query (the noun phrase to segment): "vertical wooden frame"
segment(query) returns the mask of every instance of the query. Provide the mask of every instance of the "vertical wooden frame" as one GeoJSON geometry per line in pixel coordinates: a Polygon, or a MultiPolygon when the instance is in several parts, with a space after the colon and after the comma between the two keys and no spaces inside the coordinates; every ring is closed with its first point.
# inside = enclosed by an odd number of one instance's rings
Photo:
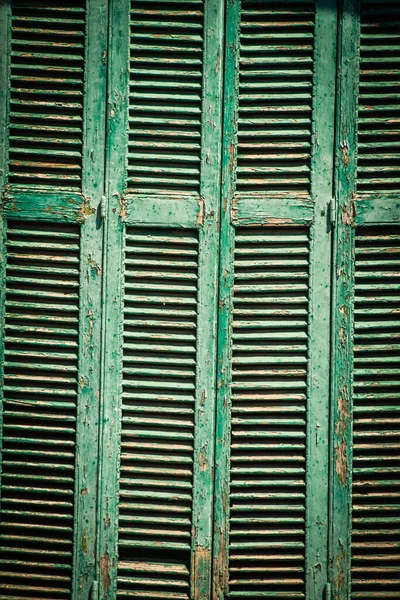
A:
{"type": "MultiPolygon", "coordinates": [[[[75,600],[88,598],[96,575],[95,547],[96,541],[97,473],[98,451],[98,414],[100,399],[101,288],[102,272],[102,225],[98,209],[103,191],[104,150],[105,134],[105,114],[104,101],[106,85],[107,15],[107,0],[98,2],[88,1],[86,5],[85,59],[84,80],[83,167],[81,192],[71,194],[62,190],[9,190],[5,185],[7,170],[7,129],[8,115],[10,38],[9,34],[11,3],[6,1],[0,6],[2,39],[7,44],[8,52],[2,52],[0,69],[1,85],[0,99],[1,161],[1,181],[3,197],[1,227],[5,231],[7,216],[17,220],[37,222],[43,220],[62,223],[80,224],[80,261],[78,390],[76,424],[75,491],[72,596],[75,600]]],[[[4,322],[5,300],[5,285],[1,285],[1,296],[2,323],[4,322]]],[[[1,278],[5,284],[5,262],[1,260],[1,278]]]]}
{"type": "MultiPolygon", "coordinates": [[[[2,204],[6,175],[7,137],[7,117],[8,95],[10,30],[10,8],[8,3],[5,2],[0,5],[0,38],[2,41],[2,49],[0,52],[0,190],[2,204]]],[[[3,215],[1,213],[0,218],[0,324],[3,325],[5,318],[5,299],[6,277],[6,238],[3,215]]],[[[1,469],[2,461],[1,457],[3,422],[3,394],[1,385],[0,390],[0,490],[1,488],[1,469]]],[[[4,382],[4,344],[1,340],[0,347],[0,381],[4,382]]]]}
{"type": "Polygon", "coordinates": [[[331,268],[332,232],[331,216],[333,208],[334,131],[336,72],[337,0],[316,0],[316,10],[313,91],[313,140],[311,184],[311,194],[314,205],[314,218],[310,233],[310,253],[309,342],[307,422],[306,522],[306,598],[322,598],[327,580],[328,542],[328,515],[329,493],[328,485],[329,463],[329,406],[330,384],[330,350],[331,268]]]}
{"type": "Polygon", "coordinates": [[[224,3],[220,0],[207,0],[205,4],[203,57],[202,140],[200,201],[203,205],[204,218],[200,219],[199,236],[199,272],[196,391],[196,431],[194,453],[194,486],[192,536],[192,597],[201,600],[209,598],[211,586],[214,475],[214,459],[216,364],[219,237],[220,223],[220,180],[223,58],[223,29],[224,3]]]}
{"type": "Polygon", "coordinates": [[[238,90],[239,81],[238,64],[239,33],[241,1],[227,2],[225,23],[224,114],[222,130],[223,139],[222,150],[221,219],[218,321],[217,397],[216,412],[216,434],[214,522],[213,572],[213,598],[221,600],[225,597],[228,581],[229,492],[230,472],[230,457],[231,401],[230,392],[231,382],[232,322],[233,300],[232,296],[233,278],[233,251],[235,230],[231,222],[236,173],[238,90]]]}
{"type": "Polygon", "coordinates": [[[199,272],[195,427],[194,454],[191,589],[192,598],[209,599],[211,580],[211,564],[214,437],[217,279],[219,223],[220,149],[220,134],[222,65],[223,3],[215,0],[205,2],[205,35],[203,51],[202,142],[200,195],[181,200],[166,197],[156,199],[149,194],[133,194],[126,191],[126,171],[128,128],[129,52],[130,21],[129,3],[115,0],[110,4],[110,46],[108,107],[107,176],[108,222],[105,246],[106,260],[106,280],[104,290],[105,313],[104,320],[104,399],[101,418],[102,430],[102,460],[100,482],[99,542],[98,559],[100,566],[100,598],[115,598],[117,583],[118,535],[118,501],[120,449],[118,441],[121,435],[121,394],[122,334],[124,230],[127,224],[172,227],[196,227],[199,235],[199,272]]]}
{"type": "Polygon", "coordinates": [[[274,198],[274,194],[267,191],[263,200],[235,197],[237,132],[239,35],[241,3],[237,1],[227,5],[223,147],[220,268],[220,285],[216,446],[215,517],[214,532],[214,598],[225,598],[228,591],[229,496],[230,473],[231,363],[233,256],[235,224],[252,225],[267,223],[270,217],[273,224],[305,224],[310,226],[310,272],[307,409],[306,533],[306,598],[322,597],[327,580],[328,542],[328,505],[329,439],[330,345],[331,259],[332,237],[330,213],[333,190],[335,89],[336,69],[337,0],[317,0],[316,7],[313,91],[313,147],[311,163],[311,198],[292,195],[274,198]]]}
{"type": "Polygon", "coordinates": [[[107,130],[105,182],[105,195],[107,203],[104,243],[104,253],[102,363],[102,401],[100,411],[100,439],[98,525],[98,541],[96,562],[99,567],[99,599],[116,598],[118,556],[118,501],[121,418],[122,366],[122,348],[123,272],[123,238],[126,215],[126,205],[124,197],[126,189],[126,169],[128,118],[129,52],[129,3],[122,0],[109,0],[108,50],[107,130]]]}
{"type": "Polygon", "coordinates": [[[86,38],[85,61],[82,189],[83,201],[87,217],[81,227],[80,274],[81,280],[80,299],[79,346],[79,388],[77,418],[77,438],[78,442],[76,463],[74,557],[76,567],[74,572],[73,593],[75,599],[87,598],[93,583],[97,578],[96,549],[96,526],[99,443],[98,434],[101,391],[101,348],[103,257],[102,253],[103,229],[100,207],[104,183],[105,115],[108,5],[106,0],[88,0],[86,11],[86,38]]]}
{"type": "Polygon", "coordinates": [[[347,600],[350,596],[351,532],[351,486],[352,430],[351,424],[352,402],[353,352],[354,250],[355,184],[357,155],[357,112],[359,45],[359,0],[344,0],[342,6],[339,42],[339,57],[336,144],[336,164],[335,185],[338,208],[337,213],[334,252],[335,259],[333,272],[334,286],[332,357],[331,436],[331,471],[330,561],[332,590],[335,600],[347,600]]]}

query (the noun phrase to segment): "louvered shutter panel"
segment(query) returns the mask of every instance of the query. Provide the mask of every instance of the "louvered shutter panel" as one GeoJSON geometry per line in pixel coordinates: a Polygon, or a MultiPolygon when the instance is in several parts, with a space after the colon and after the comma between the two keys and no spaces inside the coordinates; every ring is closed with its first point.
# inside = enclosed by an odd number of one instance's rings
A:
{"type": "Polygon", "coordinates": [[[341,58],[338,182],[339,205],[337,246],[336,338],[333,357],[335,368],[333,403],[334,454],[333,459],[333,534],[332,555],[334,594],[339,598],[398,598],[400,585],[400,511],[399,394],[400,358],[398,342],[400,331],[399,309],[400,252],[399,169],[396,116],[399,110],[400,24],[400,9],[397,2],[388,2],[381,6],[368,0],[344,4],[341,58]]]}
{"type": "Polygon", "coordinates": [[[376,597],[393,598],[397,597],[400,582],[399,565],[400,520],[399,516],[400,479],[399,475],[400,459],[399,446],[400,432],[399,409],[399,388],[400,376],[398,339],[400,331],[399,305],[400,257],[400,229],[391,227],[361,227],[356,230],[355,245],[354,350],[353,401],[352,505],[352,530],[351,591],[354,598],[376,597]]]}
{"type": "Polygon", "coordinates": [[[308,230],[301,228],[239,228],[235,234],[232,341],[229,548],[229,591],[233,597],[246,591],[260,593],[274,590],[278,593],[300,596],[304,593],[306,422],[307,378],[309,259],[308,230]]]}
{"type": "Polygon", "coordinates": [[[1,366],[4,384],[2,388],[0,550],[0,597],[11,600],[88,598],[95,576],[95,535],[97,478],[98,408],[100,389],[99,352],[100,338],[101,234],[96,214],[102,191],[101,177],[104,121],[97,94],[104,93],[104,3],[98,3],[95,15],[83,1],[23,2],[16,0],[1,6],[2,35],[9,40],[10,54],[3,57],[1,89],[9,95],[3,98],[0,128],[7,141],[7,152],[1,165],[3,202],[1,271],[2,329],[1,366]]]}
{"type": "Polygon", "coordinates": [[[11,7],[10,101],[9,170],[9,183],[31,188],[37,186],[51,189],[55,186],[76,190],[81,189],[82,171],[84,55],[85,51],[85,0],[76,0],[68,4],[62,1],[51,3],[23,2],[13,1],[11,7]]]}
{"type": "Polygon", "coordinates": [[[333,168],[333,101],[335,82],[335,2],[266,2],[246,0],[227,4],[226,23],[225,94],[221,247],[215,507],[213,598],[287,598],[322,597],[327,575],[328,427],[329,363],[330,233],[327,211],[332,192],[330,179],[324,174],[333,168]]]}
{"type": "Polygon", "coordinates": [[[146,1],[131,2],[130,21],[129,125],[127,184],[131,191],[155,194],[176,193],[184,194],[200,193],[201,134],[204,30],[204,6],[202,0],[190,0],[186,2],[174,2],[170,5],[160,3],[154,7],[146,1]]]}
{"type": "Polygon", "coordinates": [[[102,502],[100,556],[102,568],[101,598],[210,599],[212,520],[212,471],[213,465],[218,243],[219,227],[220,130],[222,54],[222,4],[217,0],[158,1],[136,0],[114,7],[111,17],[109,127],[107,187],[109,201],[106,292],[105,389],[103,440],[102,502]]]}
{"type": "Polygon", "coordinates": [[[360,31],[359,96],[358,111],[358,141],[357,190],[361,193],[385,193],[400,190],[399,168],[400,158],[400,132],[398,128],[398,121],[400,113],[399,80],[398,68],[400,59],[399,38],[400,9],[396,2],[386,2],[384,11],[374,2],[363,1],[361,4],[360,31]]]}

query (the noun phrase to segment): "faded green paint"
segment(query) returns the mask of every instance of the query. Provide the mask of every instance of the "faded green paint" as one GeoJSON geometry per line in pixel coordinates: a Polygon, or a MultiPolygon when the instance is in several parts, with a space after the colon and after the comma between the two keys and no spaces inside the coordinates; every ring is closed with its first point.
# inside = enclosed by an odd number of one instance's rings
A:
{"type": "Polygon", "coordinates": [[[121,423],[122,363],[123,326],[122,322],[123,300],[123,273],[124,224],[127,217],[126,184],[126,168],[128,117],[129,51],[129,4],[112,0],[109,4],[109,39],[107,55],[108,88],[107,93],[107,127],[105,193],[108,200],[104,241],[103,330],[103,348],[102,381],[103,398],[108,400],[101,403],[100,415],[101,429],[101,447],[99,473],[99,497],[97,563],[101,569],[98,579],[98,599],[116,598],[118,559],[118,503],[121,423]]]}
{"type": "Polygon", "coordinates": [[[205,600],[210,597],[212,565],[213,495],[216,376],[215,374],[217,329],[218,274],[220,213],[219,201],[220,197],[220,177],[223,57],[223,3],[218,0],[209,0],[204,5],[204,22],[202,124],[200,190],[201,213],[198,219],[199,248],[197,333],[196,370],[196,398],[192,524],[192,560],[191,589],[192,597],[196,600],[205,600]]]}
{"type": "Polygon", "coordinates": [[[96,554],[99,447],[99,418],[101,391],[102,290],[103,281],[102,268],[103,229],[100,214],[100,205],[104,187],[104,168],[106,107],[104,101],[106,90],[106,66],[103,59],[107,48],[107,27],[108,23],[107,0],[98,0],[87,3],[85,61],[86,65],[84,115],[82,175],[82,191],[84,199],[79,212],[83,221],[81,228],[80,307],[80,348],[79,371],[86,381],[79,394],[77,420],[77,437],[79,444],[77,448],[75,523],[75,539],[79,540],[81,530],[88,530],[86,553],[79,543],[75,544],[75,566],[73,595],[78,599],[88,598],[94,581],[100,577],[96,554]]]}
{"type": "MultiPolygon", "coordinates": [[[[394,499],[398,497],[399,480],[395,470],[399,455],[389,441],[383,455],[379,439],[382,421],[390,420],[384,392],[375,398],[373,393],[378,383],[384,390],[385,382],[376,380],[379,374],[392,373],[395,378],[399,370],[387,371],[380,366],[389,360],[384,349],[366,345],[366,340],[355,341],[355,320],[377,318],[378,337],[383,338],[385,329],[384,314],[395,314],[398,308],[359,306],[367,286],[358,284],[368,264],[375,278],[367,283],[371,290],[368,300],[385,302],[385,282],[380,279],[381,262],[388,251],[396,262],[396,247],[385,248],[382,242],[396,240],[396,228],[400,215],[395,173],[386,179],[373,179],[371,173],[379,171],[387,135],[397,134],[388,130],[379,135],[379,129],[395,121],[381,120],[375,111],[371,117],[366,116],[364,102],[368,102],[367,111],[381,110],[387,94],[388,73],[378,66],[383,56],[390,55],[390,28],[386,31],[389,21],[398,26],[399,7],[397,3],[389,3],[379,8],[366,1],[344,0],[341,15],[337,111],[335,188],[338,202],[333,271],[334,282],[333,317],[331,434],[332,438],[330,552],[332,593],[335,599],[348,599],[354,594],[365,594],[365,588],[371,598],[388,594],[399,583],[397,570],[385,565],[383,553],[394,559],[399,537],[396,514],[391,511],[391,494],[379,511],[379,502],[373,499],[380,484],[384,495],[389,481],[394,499]],[[369,72],[359,65],[362,28],[359,23],[364,10],[364,19],[381,20],[385,23],[375,33],[377,39],[382,35],[381,57],[374,57],[369,72]],[[358,236],[372,236],[381,235],[381,250],[374,263],[357,263],[355,242],[358,236]],[[363,432],[360,437],[364,407],[355,407],[355,376],[366,378],[371,388],[364,391],[368,404],[363,432]],[[368,143],[370,167],[365,167],[366,123],[372,130],[376,127],[378,134],[372,145],[368,143]],[[364,493],[366,516],[360,517],[360,499],[351,498],[355,476],[359,496],[364,493]],[[370,96],[374,85],[383,86],[378,108],[370,96]],[[377,352],[368,368],[363,365],[363,345],[365,350],[377,352]],[[380,465],[391,449],[393,466],[382,470],[380,465]],[[357,529],[356,549],[357,563],[352,561],[353,527],[357,529]],[[360,72],[373,83],[359,87],[360,72]],[[353,440],[353,424],[357,422],[359,437],[353,440]],[[358,463],[353,464],[353,447],[358,454],[358,463]],[[373,442],[367,435],[375,423],[376,430],[372,432],[373,442]],[[368,456],[373,461],[367,466],[363,465],[368,456]],[[360,366],[353,364],[357,353],[360,366]],[[382,418],[380,422],[374,415],[377,411],[382,418]],[[363,129],[357,130],[357,123],[363,123],[363,129]],[[361,479],[368,482],[360,488],[361,479]],[[392,193],[387,188],[388,184],[393,186],[392,193]],[[358,294],[358,308],[354,302],[358,294]],[[365,460],[360,462],[360,452],[365,460]]],[[[397,433],[397,426],[393,421],[387,431],[392,439],[397,433]]],[[[390,336],[397,336],[398,321],[390,324],[390,336]]],[[[396,110],[396,106],[389,104],[388,111],[396,110]]],[[[395,267],[389,276],[397,276],[395,267]]],[[[364,331],[372,326],[364,322],[364,331]]],[[[393,137],[393,152],[397,148],[393,137]]]]}
{"type": "Polygon", "coordinates": [[[314,219],[310,233],[310,282],[308,392],[307,420],[306,529],[306,598],[323,597],[327,580],[329,504],[328,484],[329,456],[329,405],[330,343],[329,329],[331,312],[331,248],[332,244],[330,216],[330,203],[335,201],[333,197],[333,181],[334,161],[333,157],[335,108],[333,100],[336,86],[336,52],[337,18],[335,1],[317,0],[316,5],[313,113],[313,137],[311,181],[311,195],[314,206],[314,219]]]}
{"type": "Polygon", "coordinates": [[[353,349],[352,331],[353,327],[354,269],[354,227],[353,217],[357,152],[356,145],[356,132],[359,20],[358,1],[348,0],[343,7],[339,43],[339,69],[337,111],[340,116],[337,124],[336,139],[336,167],[335,190],[338,204],[335,241],[334,280],[335,288],[333,314],[332,372],[333,376],[331,420],[332,451],[331,466],[331,512],[330,549],[332,596],[337,600],[348,598],[350,593],[351,477],[351,395],[353,364],[353,349]]]}
{"type": "MultiPolygon", "coordinates": [[[[97,570],[95,559],[98,463],[98,422],[100,398],[101,300],[102,228],[97,213],[103,186],[105,128],[105,108],[104,99],[106,83],[103,55],[107,38],[107,2],[90,3],[86,15],[84,117],[82,169],[82,188],[74,192],[56,187],[49,189],[17,185],[3,186],[3,226],[6,234],[8,218],[22,227],[29,224],[54,223],[54,241],[58,236],[58,224],[69,223],[80,226],[79,250],[80,256],[79,275],[79,318],[77,326],[78,358],[76,419],[74,428],[76,438],[74,451],[75,455],[74,489],[73,538],[71,584],[63,576],[64,565],[56,565],[61,583],[70,587],[72,596],[77,599],[88,598],[97,570]],[[93,264],[97,265],[94,278],[93,264]]],[[[26,559],[28,572],[39,569],[39,576],[28,582],[38,594],[48,585],[45,571],[36,563],[38,552],[29,557],[21,556],[21,560],[26,559]]],[[[47,369],[58,370],[57,377],[64,369],[66,382],[70,367],[56,367],[57,359],[54,353],[48,356],[37,347],[36,366],[42,373],[46,371],[46,361],[50,361],[47,369]]],[[[34,519],[43,501],[43,493],[34,509],[25,508],[26,536],[35,539],[34,519]]],[[[63,335],[64,331],[54,330],[53,317],[46,318],[42,315],[43,326],[32,328],[38,335],[63,335]]],[[[34,451],[25,452],[32,464],[32,481],[37,481],[43,471],[34,451]]],[[[14,584],[6,584],[1,593],[3,597],[15,594],[20,582],[14,580],[14,584]]],[[[59,543],[57,538],[52,546],[50,539],[47,549],[49,564],[57,562],[52,553],[59,543]]],[[[37,425],[41,409],[39,401],[37,405],[32,404],[33,423],[37,425]]],[[[2,93],[8,88],[7,65],[2,68],[2,93]]],[[[8,3],[2,3],[2,26],[7,27],[6,13],[9,9],[8,3]]],[[[2,560],[3,578],[7,577],[7,570],[12,570],[12,564],[6,566],[2,560]]],[[[47,479],[43,473],[43,485],[58,485],[47,479]]],[[[52,416],[55,429],[57,425],[57,412],[52,416]]],[[[34,301],[26,305],[27,316],[34,301]]],[[[8,256],[4,245],[2,260],[8,256]]],[[[7,105],[0,100],[2,113],[7,105]]],[[[31,436],[35,437],[35,428],[31,427],[31,436]]],[[[32,388],[39,386],[33,378],[32,388]]],[[[7,53],[2,53],[2,61],[7,58],[7,53]]],[[[44,539],[51,537],[51,528],[44,539]]],[[[23,325],[19,335],[25,335],[23,325]]],[[[58,549],[60,560],[64,554],[58,549]]],[[[2,40],[7,37],[2,29],[2,40]]],[[[57,255],[57,244],[52,252],[57,255]]],[[[3,142],[0,148],[8,150],[3,142]]],[[[63,454],[59,460],[68,460],[63,454]]],[[[19,594],[25,594],[23,585],[19,594]]],[[[58,520],[55,524],[62,525],[63,521],[58,520]]],[[[4,284],[2,294],[8,289],[4,284]]],[[[47,307],[51,311],[51,299],[47,307]]],[[[35,246],[31,246],[34,257],[35,246]]],[[[54,435],[57,440],[57,428],[54,435]]]]}
{"type": "MultiPolygon", "coordinates": [[[[217,446],[215,498],[214,567],[214,598],[223,598],[229,595],[228,582],[228,547],[230,543],[230,479],[237,463],[230,463],[230,446],[231,442],[232,384],[232,338],[233,292],[235,273],[233,257],[236,228],[246,226],[293,227],[310,226],[310,277],[308,346],[307,439],[306,487],[307,503],[304,523],[306,540],[304,566],[306,572],[304,580],[306,597],[321,597],[327,580],[328,480],[329,335],[321,335],[321,331],[329,329],[330,315],[330,240],[329,207],[332,191],[334,113],[336,47],[336,2],[317,2],[314,36],[313,141],[311,168],[311,194],[265,190],[263,195],[260,190],[236,192],[238,143],[239,61],[241,7],[239,1],[227,6],[226,41],[225,106],[223,137],[223,154],[220,289],[217,426],[216,441],[217,446]]],[[[262,527],[263,519],[256,514],[241,519],[242,528],[262,527]]],[[[277,536],[273,546],[279,555],[289,544],[277,536]]],[[[258,573],[249,578],[260,584],[269,580],[258,573]]],[[[260,473],[256,463],[247,465],[249,472],[260,473]]],[[[285,359],[276,359],[272,368],[285,363],[285,359]]],[[[282,440],[290,445],[290,431],[286,441],[282,430],[282,440]]],[[[251,587],[242,587],[243,594],[249,594],[251,587]]],[[[260,542],[259,548],[258,553],[264,548],[260,542]]],[[[253,363],[257,369],[258,357],[253,363]]],[[[274,463],[269,463],[272,473],[274,463]]],[[[290,585],[290,579],[283,579],[290,585]]]]}
{"type": "MultiPolygon", "coordinates": [[[[100,0],[86,3],[84,50],[82,156],[54,136],[46,149],[24,148],[24,137],[38,132],[33,101],[9,100],[10,60],[30,59],[36,51],[11,51],[10,1],[0,5],[0,38],[8,51],[0,53],[0,177],[2,204],[0,272],[2,319],[5,323],[7,285],[14,285],[18,278],[6,275],[8,223],[36,223],[39,229],[53,223],[55,239],[65,223],[79,227],[79,347],[77,419],[67,417],[64,425],[76,430],[73,572],[71,598],[102,600],[144,595],[149,584],[185,598],[222,600],[231,597],[262,596],[348,599],[351,593],[353,360],[355,231],[361,226],[397,225],[400,221],[396,146],[381,157],[387,139],[376,144],[357,171],[357,123],[381,124],[382,103],[371,100],[371,117],[357,115],[360,41],[360,0],[316,0],[315,5],[288,0],[279,6],[238,0],[210,0],[146,9],[143,2],[100,0]],[[155,464],[120,450],[129,426],[162,462],[155,464]],[[124,387],[142,379],[153,386],[141,412],[134,403],[127,414],[123,399],[124,387]],[[13,135],[14,152],[22,143],[22,158],[8,160],[8,125],[26,108],[26,134],[13,135]],[[120,490],[140,488],[132,518],[119,523],[120,490]],[[155,332],[162,318],[170,342],[180,327],[179,357],[155,332]],[[258,19],[260,32],[269,19],[289,35],[283,45],[277,32],[261,36],[253,29],[258,19]],[[181,296],[155,290],[150,279],[172,286],[175,271],[181,296]],[[136,302],[131,323],[123,315],[130,289],[138,289],[136,302]],[[254,569],[254,552],[273,552],[280,558],[265,559],[254,569]],[[248,557],[236,570],[228,555],[239,551],[248,557]],[[265,458],[238,464],[239,449],[243,456],[265,452],[265,458]],[[250,505],[243,515],[231,509],[239,496],[250,505]],[[59,142],[57,158],[68,166],[61,173],[50,163],[59,142]],[[298,557],[291,573],[284,569],[288,550],[298,557]],[[124,340],[124,326],[140,333],[134,342],[124,340]],[[277,64],[293,75],[276,82],[277,64]],[[289,36],[300,15],[304,32],[289,36]],[[138,354],[123,367],[124,350],[138,354]],[[148,506],[165,501],[155,518],[148,506]],[[146,68],[154,78],[143,76],[143,58],[150,52],[146,68]],[[158,450],[157,430],[165,444],[166,450],[158,450]],[[290,465],[278,463],[292,451],[290,465]],[[298,35],[305,41],[292,53],[298,35]],[[259,509],[262,493],[268,510],[259,509]],[[281,15],[293,11],[293,23],[281,15]],[[182,516],[175,513],[182,501],[182,516]],[[167,78],[174,69],[176,81],[167,78]]],[[[79,123],[78,102],[55,95],[41,111],[45,126],[56,110],[79,123]]],[[[29,330],[34,334],[65,335],[47,317],[29,330]]],[[[47,352],[38,351],[30,367],[42,371],[47,352]]],[[[4,358],[4,343],[0,348],[0,369],[16,367],[4,358]]],[[[43,418],[39,403],[29,413],[34,423],[43,418]]],[[[17,591],[15,580],[3,588],[5,599],[17,591]]],[[[70,365],[58,367],[63,381],[69,381],[70,365]]],[[[395,3],[387,3],[388,19],[397,15],[395,3]]],[[[384,110],[396,118],[396,98],[384,110]]],[[[397,530],[388,516],[387,531],[392,538],[397,530]]],[[[17,305],[28,313],[35,300],[17,305]]],[[[81,28],[82,16],[78,7],[76,26],[81,28]]],[[[376,295],[385,293],[382,284],[376,284],[376,295]]],[[[47,50],[35,55],[46,62],[47,50]]],[[[57,65],[67,78],[69,68],[57,65]]],[[[58,341],[63,352],[69,341],[58,341]]],[[[58,368],[49,362],[49,374],[58,368]]]]}
{"type": "MultiPolygon", "coordinates": [[[[121,437],[121,402],[122,386],[121,375],[123,336],[122,316],[125,230],[136,226],[198,229],[199,241],[197,333],[195,429],[193,463],[193,488],[190,585],[194,598],[208,599],[211,577],[212,514],[214,445],[213,441],[215,382],[214,372],[215,358],[218,243],[219,231],[219,160],[222,64],[222,4],[216,0],[205,4],[204,26],[206,32],[203,53],[204,69],[202,120],[202,151],[200,167],[200,195],[175,196],[158,188],[154,195],[126,190],[129,180],[126,164],[128,153],[128,108],[126,92],[129,78],[128,55],[129,18],[117,3],[111,7],[111,37],[109,71],[108,159],[107,192],[109,200],[107,223],[106,281],[105,348],[104,391],[110,402],[103,406],[103,439],[102,480],[99,557],[109,554],[110,583],[105,590],[100,578],[100,598],[115,597],[117,583],[119,522],[114,518],[110,526],[104,526],[102,517],[106,512],[118,516],[119,448],[115,441],[121,437]]],[[[141,574],[131,570],[126,572],[125,578],[134,577],[139,581],[141,574]]],[[[142,497],[142,507],[146,512],[146,498],[142,497]]]]}
{"type": "Polygon", "coordinates": [[[85,198],[81,193],[69,193],[66,197],[65,193],[36,193],[18,189],[16,190],[9,189],[4,193],[3,200],[3,212],[4,216],[10,218],[29,219],[32,213],[32,205],[35,206],[36,219],[41,221],[60,222],[69,222],[74,221],[81,224],[85,219],[96,211],[96,205],[92,206],[89,198],[85,198]]]}
{"type": "Polygon", "coordinates": [[[234,235],[234,229],[231,225],[231,216],[235,183],[235,171],[237,144],[237,93],[239,80],[238,71],[238,49],[240,2],[227,4],[225,23],[224,110],[222,141],[221,229],[220,250],[218,328],[217,385],[217,414],[215,440],[216,454],[215,477],[214,516],[213,570],[212,597],[221,600],[225,597],[228,581],[228,536],[229,500],[228,491],[229,485],[231,400],[230,396],[232,339],[232,327],[230,315],[232,314],[233,260],[232,254],[234,235]]]}

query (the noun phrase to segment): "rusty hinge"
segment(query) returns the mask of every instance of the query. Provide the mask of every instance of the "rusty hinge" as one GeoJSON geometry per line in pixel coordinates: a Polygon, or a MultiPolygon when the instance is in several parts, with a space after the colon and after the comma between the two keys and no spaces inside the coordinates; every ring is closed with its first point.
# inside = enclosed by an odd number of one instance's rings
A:
{"type": "Polygon", "coordinates": [[[104,195],[102,195],[100,203],[100,217],[103,221],[106,219],[107,205],[107,197],[104,195]]]}
{"type": "Polygon", "coordinates": [[[330,223],[332,227],[335,226],[336,222],[336,203],[337,205],[336,198],[334,197],[331,198],[329,205],[329,213],[330,223]]]}
{"type": "Polygon", "coordinates": [[[97,580],[94,580],[92,584],[91,595],[90,600],[98,600],[98,584],[97,580]]]}
{"type": "Polygon", "coordinates": [[[325,600],[331,600],[331,586],[330,582],[327,582],[325,588],[325,600]]]}

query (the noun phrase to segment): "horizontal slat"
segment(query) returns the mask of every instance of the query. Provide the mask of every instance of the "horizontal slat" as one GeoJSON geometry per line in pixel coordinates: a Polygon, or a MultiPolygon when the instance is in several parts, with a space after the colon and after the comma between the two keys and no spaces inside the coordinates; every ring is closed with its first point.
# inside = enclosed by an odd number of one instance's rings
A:
{"type": "Polygon", "coordinates": [[[199,198],[198,200],[186,196],[178,197],[169,196],[154,198],[156,197],[143,194],[139,196],[127,195],[126,199],[127,211],[125,222],[129,225],[143,225],[181,227],[193,228],[201,225],[203,206],[199,198]]]}
{"type": "MultiPolygon", "coordinates": [[[[309,224],[313,221],[314,208],[308,196],[299,194],[291,197],[287,195],[277,198],[276,192],[272,198],[268,195],[272,191],[266,188],[265,192],[253,192],[252,197],[246,197],[245,193],[239,194],[234,199],[232,213],[232,221],[234,225],[276,225],[309,224]]],[[[268,247],[264,250],[268,251],[268,247]]]]}
{"type": "MultiPolygon", "coordinates": [[[[64,223],[67,222],[75,223],[83,222],[89,211],[89,215],[94,210],[82,196],[73,192],[67,194],[64,192],[56,193],[52,190],[38,194],[34,190],[30,191],[19,191],[13,190],[5,193],[4,198],[4,216],[13,219],[30,219],[34,218],[35,221],[47,221],[64,223]]],[[[40,254],[35,260],[41,260],[40,254]]],[[[71,257],[73,263],[76,259],[71,257]]],[[[71,241],[75,238],[72,236],[71,241]]],[[[45,264],[42,268],[46,268],[45,264]]],[[[52,253],[54,257],[54,250],[52,253]]]]}
{"type": "Polygon", "coordinates": [[[376,197],[369,198],[362,194],[358,195],[355,200],[356,213],[355,218],[356,225],[362,226],[363,225],[383,223],[391,224],[400,222],[400,205],[398,197],[392,197],[388,194],[380,193],[379,202],[376,197]]]}

